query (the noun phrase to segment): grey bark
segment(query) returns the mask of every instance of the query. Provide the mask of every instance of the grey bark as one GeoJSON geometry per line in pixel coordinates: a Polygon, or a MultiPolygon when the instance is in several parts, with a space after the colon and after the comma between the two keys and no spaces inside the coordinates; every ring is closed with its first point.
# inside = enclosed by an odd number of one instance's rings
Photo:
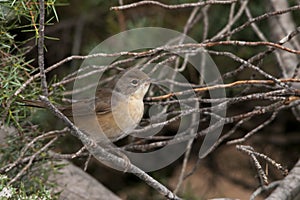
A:
{"type": "Polygon", "coordinates": [[[279,185],[266,200],[300,200],[300,158],[294,167],[290,172],[289,175],[284,178],[279,185]]]}

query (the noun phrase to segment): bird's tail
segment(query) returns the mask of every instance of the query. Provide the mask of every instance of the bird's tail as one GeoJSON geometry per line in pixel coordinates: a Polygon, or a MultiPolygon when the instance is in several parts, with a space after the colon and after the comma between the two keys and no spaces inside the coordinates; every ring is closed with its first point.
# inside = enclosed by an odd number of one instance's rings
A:
{"type": "Polygon", "coordinates": [[[19,102],[21,102],[25,104],[25,106],[35,107],[40,108],[45,108],[46,106],[44,102],[37,100],[32,100],[20,99],[19,102]]]}

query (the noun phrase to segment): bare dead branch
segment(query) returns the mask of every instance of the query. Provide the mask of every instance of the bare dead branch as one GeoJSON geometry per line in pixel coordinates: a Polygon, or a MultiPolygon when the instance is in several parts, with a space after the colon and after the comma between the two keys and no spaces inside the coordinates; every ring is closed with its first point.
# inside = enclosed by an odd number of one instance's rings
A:
{"type": "Polygon", "coordinates": [[[174,5],[167,5],[157,1],[142,1],[135,3],[119,6],[111,7],[111,10],[123,10],[133,8],[144,5],[155,5],[159,6],[163,8],[170,9],[179,9],[183,8],[198,7],[213,4],[228,4],[238,1],[236,0],[209,0],[209,1],[193,3],[186,3],[174,5]]]}

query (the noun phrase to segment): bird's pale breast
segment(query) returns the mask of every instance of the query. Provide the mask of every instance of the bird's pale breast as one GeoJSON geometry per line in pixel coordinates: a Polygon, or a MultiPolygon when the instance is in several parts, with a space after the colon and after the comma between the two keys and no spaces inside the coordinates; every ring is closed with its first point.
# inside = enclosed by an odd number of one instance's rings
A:
{"type": "Polygon", "coordinates": [[[129,101],[119,102],[112,110],[112,112],[110,112],[103,114],[97,115],[98,121],[101,128],[104,133],[107,137],[111,139],[114,138],[121,136],[123,134],[127,134],[133,130],[138,124],[143,116],[144,108],[143,102],[142,100],[138,100],[133,98],[134,99],[127,100],[129,101]]]}

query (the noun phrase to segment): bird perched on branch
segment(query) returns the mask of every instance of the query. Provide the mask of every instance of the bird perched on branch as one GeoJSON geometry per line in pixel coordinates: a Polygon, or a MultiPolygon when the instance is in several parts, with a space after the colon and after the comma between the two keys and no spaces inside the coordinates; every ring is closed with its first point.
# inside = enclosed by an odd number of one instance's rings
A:
{"type": "MultiPolygon", "coordinates": [[[[81,129],[97,140],[108,138],[113,141],[119,140],[129,134],[137,125],[143,117],[144,107],[143,99],[149,88],[150,84],[150,79],[147,74],[137,69],[130,69],[123,72],[112,81],[111,88],[107,88],[97,89],[95,96],[96,98],[83,100],[67,105],[57,105],[58,109],[69,118],[81,129]]],[[[46,108],[46,104],[41,101],[31,100],[21,100],[25,105],[42,108],[46,108]]]]}

